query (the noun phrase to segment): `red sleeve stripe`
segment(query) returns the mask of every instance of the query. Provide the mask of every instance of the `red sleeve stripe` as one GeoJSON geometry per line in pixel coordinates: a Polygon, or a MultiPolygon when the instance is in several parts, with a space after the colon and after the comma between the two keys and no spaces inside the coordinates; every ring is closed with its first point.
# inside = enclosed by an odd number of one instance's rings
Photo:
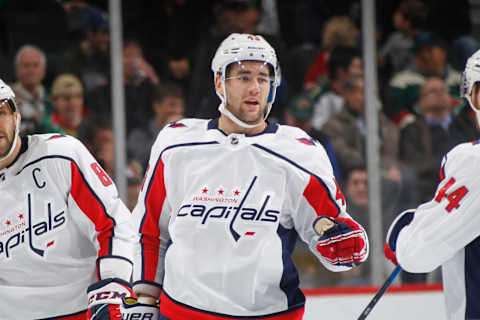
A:
{"type": "Polygon", "coordinates": [[[164,164],[160,157],[153,172],[145,197],[145,213],[140,228],[141,239],[140,242],[141,243],[143,264],[142,271],[142,280],[154,281],[157,269],[159,254],[160,237],[159,222],[163,206],[166,196],[166,191],[164,181],[164,164]]]}
{"type": "Polygon", "coordinates": [[[218,144],[215,140],[208,142],[196,142],[173,145],[166,147],[160,154],[149,182],[144,201],[145,209],[145,213],[141,222],[139,231],[141,235],[140,241],[142,254],[142,280],[150,281],[154,282],[158,264],[160,238],[159,222],[161,213],[166,196],[166,191],[164,181],[164,164],[162,160],[163,153],[168,150],[179,147],[187,147],[218,144]]]}
{"type": "Polygon", "coordinates": [[[72,183],[70,192],[73,198],[79,207],[95,225],[95,229],[98,233],[97,239],[101,248],[98,253],[98,257],[106,256],[111,254],[112,246],[111,240],[114,235],[114,230],[113,230],[115,223],[114,219],[108,215],[105,207],[93,190],[89,185],[75,162],[71,161],[71,169],[72,183]]]}
{"type": "Polygon", "coordinates": [[[340,212],[340,210],[336,202],[332,198],[328,189],[316,176],[310,175],[310,179],[308,184],[303,193],[303,195],[307,201],[312,207],[315,211],[318,216],[328,216],[333,218],[337,217],[340,212]]]}

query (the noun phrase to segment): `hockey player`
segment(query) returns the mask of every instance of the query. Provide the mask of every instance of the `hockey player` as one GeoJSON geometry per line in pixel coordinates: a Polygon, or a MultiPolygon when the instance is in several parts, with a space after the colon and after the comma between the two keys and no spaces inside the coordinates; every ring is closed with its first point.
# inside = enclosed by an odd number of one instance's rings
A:
{"type": "Polygon", "coordinates": [[[270,112],[280,80],[280,72],[275,51],[261,36],[245,34],[231,34],[221,43],[212,61],[215,88],[221,100],[219,118],[211,120],[185,119],[168,125],[161,131],[153,145],[143,188],[133,215],[141,239],[134,263],[134,290],[140,299],[155,301],[160,298],[161,319],[179,320],[234,319],[302,319],[305,299],[299,288],[298,274],[290,258],[298,236],[309,245],[312,251],[328,270],[335,271],[348,270],[364,261],[368,253],[368,240],[364,229],[347,214],[344,198],[334,178],[331,165],[322,146],[298,128],[279,125],[265,120],[270,112]]]}
{"type": "Polygon", "coordinates": [[[10,87],[0,80],[0,203],[2,208],[0,214],[0,318],[8,320],[55,319],[83,320],[87,319],[96,320],[119,319],[122,296],[133,296],[129,281],[131,277],[133,245],[137,240],[130,223],[130,213],[118,197],[114,183],[80,142],[71,137],[54,134],[19,136],[20,114],[15,101],[15,96],[10,87]]]}
{"type": "MultiPolygon", "coordinates": [[[[419,206],[418,208],[402,212],[392,224],[387,235],[387,242],[385,246],[385,256],[396,264],[399,263],[404,270],[411,272],[429,272],[441,265],[444,290],[446,302],[447,318],[451,320],[480,319],[480,274],[478,270],[480,259],[480,226],[479,203],[480,193],[479,185],[480,167],[480,140],[458,145],[444,156],[440,170],[441,181],[432,200],[419,206]]],[[[480,51],[476,51],[467,61],[462,81],[461,95],[466,98],[476,115],[478,124],[480,124],[480,51]]]]}

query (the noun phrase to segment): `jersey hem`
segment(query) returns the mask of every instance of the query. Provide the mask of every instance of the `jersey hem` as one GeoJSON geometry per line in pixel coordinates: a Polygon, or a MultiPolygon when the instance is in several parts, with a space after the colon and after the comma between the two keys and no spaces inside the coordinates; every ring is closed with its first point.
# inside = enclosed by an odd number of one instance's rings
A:
{"type": "Polygon", "coordinates": [[[200,320],[217,320],[240,319],[246,319],[253,320],[258,319],[267,320],[302,320],[304,312],[304,304],[294,306],[282,312],[260,315],[236,316],[202,310],[177,301],[172,298],[163,290],[160,301],[160,309],[162,314],[168,318],[173,320],[189,320],[193,319],[200,320]]]}
{"type": "Polygon", "coordinates": [[[87,314],[87,310],[86,309],[75,313],[64,315],[63,315],[52,317],[37,319],[38,320],[84,320],[87,314]]]}

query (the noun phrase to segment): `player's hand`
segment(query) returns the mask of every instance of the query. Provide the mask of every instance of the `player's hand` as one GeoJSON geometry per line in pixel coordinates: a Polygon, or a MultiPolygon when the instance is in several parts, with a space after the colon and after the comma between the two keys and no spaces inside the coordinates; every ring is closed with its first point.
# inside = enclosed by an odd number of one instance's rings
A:
{"type": "Polygon", "coordinates": [[[123,300],[123,304],[121,310],[122,319],[137,319],[160,320],[160,311],[158,303],[154,300],[147,303],[141,302],[135,298],[128,297],[123,300]]]}
{"type": "Polygon", "coordinates": [[[351,267],[359,264],[365,260],[367,252],[366,247],[366,239],[364,236],[364,232],[360,226],[353,220],[349,218],[333,218],[325,216],[320,216],[313,222],[313,228],[319,236],[316,247],[321,256],[329,263],[336,266],[346,266],[351,267]]]}
{"type": "Polygon", "coordinates": [[[401,230],[410,223],[413,219],[415,211],[414,209],[410,209],[402,212],[397,217],[392,223],[388,231],[386,239],[386,243],[384,247],[384,254],[386,258],[396,265],[399,265],[396,256],[396,244],[398,236],[401,230]]]}
{"type": "Polygon", "coordinates": [[[110,279],[101,280],[91,285],[87,290],[88,302],[87,320],[121,320],[121,314],[120,307],[122,304],[123,297],[130,297],[134,296],[130,283],[118,278],[108,278],[110,279]]]}

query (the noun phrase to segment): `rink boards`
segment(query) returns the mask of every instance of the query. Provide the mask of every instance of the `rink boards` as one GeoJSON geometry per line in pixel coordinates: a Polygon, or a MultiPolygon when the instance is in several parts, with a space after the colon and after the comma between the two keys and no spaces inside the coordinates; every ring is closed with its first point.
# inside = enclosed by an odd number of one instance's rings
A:
{"type": "MultiPolygon", "coordinates": [[[[384,320],[427,319],[446,320],[444,298],[441,285],[405,285],[403,286],[391,287],[387,292],[379,301],[367,318],[369,320],[384,320]]],[[[363,310],[373,297],[378,289],[374,287],[351,287],[347,288],[334,288],[302,289],[307,298],[306,310],[304,320],[319,320],[324,319],[347,320],[356,320],[363,310]]]]}

